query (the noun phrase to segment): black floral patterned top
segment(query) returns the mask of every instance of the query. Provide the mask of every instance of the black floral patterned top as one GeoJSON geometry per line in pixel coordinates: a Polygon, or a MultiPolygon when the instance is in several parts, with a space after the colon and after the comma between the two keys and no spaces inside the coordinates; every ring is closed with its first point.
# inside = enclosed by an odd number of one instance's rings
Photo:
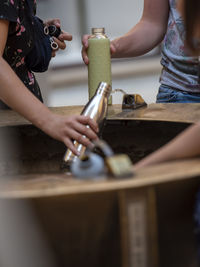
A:
{"type": "MultiPolygon", "coordinates": [[[[0,0],[0,19],[9,20],[9,30],[8,37],[3,56],[4,58],[12,68],[17,75],[27,88],[42,102],[42,98],[39,86],[37,82],[33,73],[27,69],[25,62],[25,58],[33,46],[33,37],[31,31],[32,22],[28,6],[26,0],[0,0]]],[[[33,5],[34,13],[36,9],[36,0],[31,0],[33,5]]],[[[4,106],[1,103],[0,108],[4,106]]]]}

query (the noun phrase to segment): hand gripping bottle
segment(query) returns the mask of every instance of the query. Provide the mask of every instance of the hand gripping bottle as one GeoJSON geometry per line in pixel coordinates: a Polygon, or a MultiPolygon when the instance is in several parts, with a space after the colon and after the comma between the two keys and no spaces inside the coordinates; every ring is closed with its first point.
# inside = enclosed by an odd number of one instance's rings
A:
{"type": "MultiPolygon", "coordinates": [[[[110,95],[111,91],[111,87],[108,83],[104,82],[100,82],[99,86],[97,88],[96,92],[86,105],[81,113],[81,115],[89,116],[91,118],[95,121],[96,121],[100,129],[107,114],[108,103],[108,99],[110,95]]],[[[69,149],[68,148],[64,156],[62,167],[64,169],[69,170],[70,168],[71,163],[75,161],[78,157],[72,153],[73,152],[69,149]]],[[[86,149],[86,147],[74,140],[74,144],[80,155],[79,157],[83,156],[86,149]]]]}
{"type": "MultiPolygon", "coordinates": [[[[88,78],[89,96],[89,100],[93,96],[96,90],[96,89],[101,81],[105,82],[112,86],[111,69],[110,43],[110,41],[105,34],[105,29],[103,28],[92,28],[92,34],[90,38],[88,40],[89,45],[88,50],[89,65],[88,66],[88,78]]],[[[110,104],[111,99],[108,103],[110,104]]]]}

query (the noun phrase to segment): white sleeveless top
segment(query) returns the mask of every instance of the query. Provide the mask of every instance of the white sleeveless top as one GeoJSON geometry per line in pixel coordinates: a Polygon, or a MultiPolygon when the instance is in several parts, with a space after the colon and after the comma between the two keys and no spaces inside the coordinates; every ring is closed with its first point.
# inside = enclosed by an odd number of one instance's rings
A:
{"type": "Polygon", "coordinates": [[[185,32],[183,19],[177,10],[177,0],[169,0],[170,10],[169,12],[168,27],[162,46],[162,56],[161,63],[163,67],[160,79],[161,84],[163,84],[171,88],[187,92],[196,93],[200,93],[200,68],[199,57],[192,57],[186,49],[184,42],[185,42],[185,32]]]}

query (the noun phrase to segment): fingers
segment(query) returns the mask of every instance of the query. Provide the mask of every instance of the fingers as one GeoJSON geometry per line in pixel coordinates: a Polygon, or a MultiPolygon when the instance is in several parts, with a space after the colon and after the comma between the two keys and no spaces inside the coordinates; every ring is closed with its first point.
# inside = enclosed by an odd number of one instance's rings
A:
{"type": "Polygon", "coordinates": [[[54,19],[50,19],[44,22],[44,24],[48,26],[53,25],[57,26],[55,27],[60,27],[61,26],[60,19],[56,18],[54,19]]]}
{"type": "Polygon", "coordinates": [[[82,38],[82,45],[86,48],[88,48],[88,40],[90,37],[90,35],[84,35],[82,38]]]}
{"type": "Polygon", "coordinates": [[[80,123],[87,125],[89,125],[92,130],[96,133],[98,133],[99,130],[98,125],[95,121],[88,116],[80,116],[76,119],[78,119],[80,123]]]}
{"type": "MultiPolygon", "coordinates": [[[[79,143],[87,147],[87,146],[91,144],[90,138],[89,140],[83,133],[79,133],[77,130],[73,129],[71,129],[69,135],[73,137],[70,138],[75,140],[79,143]]],[[[88,137],[90,134],[87,133],[88,137]]],[[[97,138],[96,134],[95,137],[97,138]]]]}
{"type": "Polygon", "coordinates": [[[116,49],[114,45],[111,43],[110,46],[111,55],[115,54],[116,53],[116,49]]]}
{"type": "Polygon", "coordinates": [[[62,31],[58,38],[60,41],[71,41],[72,39],[72,35],[70,33],[63,31],[62,31]]]}
{"type": "Polygon", "coordinates": [[[85,64],[88,65],[89,63],[89,59],[87,54],[87,50],[83,47],[82,48],[82,52],[81,50],[82,56],[82,58],[85,64]]]}
{"type": "Polygon", "coordinates": [[[56,51],[52,50],[52,52],[51,56],[54,57],[56,56],[56,51]]]}
{"type": "Polygon", "coordinates": [[[98,139],[98,138],[95,132],[88,126],[84,125],[80,123],[77,123],[75,126],[76,133],[77,131],[78,133],[75,137],[74,135],[74,139],[85,143],[86,141],[86,145],[88,145],[88,141],[86,140],[85,142],[85,138],[83,141],[82,136],[88,137],[86,138],[90,140],[94,140],[98,139]]]}
{"type": "MultiPolygon", "coordinates": [[[[92,35],[84,35],[82,38],[82,49],[81,54],[82,52],[82,58],[85,64],[87,65],[89,64],[89,60],[88,56],[87,51],[89,45],[88,40],[91,36],[92,35]]],[[[110,48],[111,55],[115,54],[116,50],[116,47],[112,43],[111,41],[110,48]]]]}
{"type": "MultiPolygon", "coordinates": [[[[71,121],[71,125],[70,134],[73,139],[77,140],[77,138],[80,139],[80,135],[83,136],[83,135],[87,137],[88,139],[93,140],[97,139],[98,138],[96,133],[98,132],[98,126],[91,118],[84,116],[78,115],[80,116],[75,116],[73,121],[71,121]],[[72,137],[72,130],[74,135],[72,137]],[[76,133],[74,132],[75,130],[76,132],[76,133]]],[[[83,140],[84,142],[86,141],[84,140],[83,140]]],[[[82,142],[82,139],[81,140],[82,142]]]]}
{"type": "Polygon", "coordinates": [[[70,139],[69,138],[68,137],[65,141],[65,145],[67,141],[67,145],[70,150],[77,155],[77,153],[76,149],[74,145],[71,141],[70,138],[75,140],[79,143],[87,147],[90,146],[92,146],[92,144],[91,140],[97,140],[98,138],[99,137],[95,134],[99,131],[97,123],[87,116],[77,115],[79,116],[74,116],[74,117],[69,128],[68,129],[67,134],[70,139]]]}
{"type": "Polygon", "coordinates": [[[64,50],[66,47],[66,45],[64,41],[60,41],[58,38],[54,37],[53,36],[53,40],[58,44],[58,48],[57,51],[59,49],[64,50]]]}
{"type": "Polygon", "coordinates": [[[63,141],[67,148],[71,150],[73,154],[77,155],[78,157],[80,154],[75,147],[73,143],[69,138],[65,138],[63,141]]]}
{"type": "Polygon", "coordinates": [[[76,148],[74,144],[71,140],[73,139],[77,141],[79,143],[86,147],[91,146],[92,148],[92,144],[90,140],[85,136],[72,129],[68,133],[67,137],[65,137],[63,141],[68,148],[76,155],[79,156],[79,153],[76,148]],[[68,137],[71,136],[71,138],[68,137]]]}
{"type": "MultiPolygon", "coordinates": [[[[72,153],[78,156],[80,156],[80,154],[78,150],[76,148],[71,140],[66,138],[66,140],[64,140],[64,145],[65,143],[66,147],[72,151],[72,153]]],[[[82,144],[86,147],[90,146],[93,147],[94,145],[87,139],[83,140],[79,139],[78,141],[77,139],[77,142],[82,144]]]]}
{"type": "Polygon", "coordinates": [[[90,36],[91,35],[84,35],[82,39],[82,46],[83,44],[82,49],[82,58],[85,64],[88,65],[89,61],[87,54],[88,44],[88,40],[90,36]]]}
{"type": "Polygon", "coordinates": [[[98,138],[97,134],[98,130],[98,126],[96,122],[92,120],[89,116],[78,115],[66,116],[50,113],[50,116],[48,120],[48,123],[44,123],[41,128],[43,131],[52,137],[63,142],[74,154],[78,155],[78,152],[75,147],[72,141],[72,140],[76,140],[78,143],[82,144],[87,147],[87,146],[92,145],[92,140],[97,140],[98,138]]]}
{"type": "MultiPolygon", "coordinates": [[[[58,44],[58,49],[60,49],[64,50],[66,47],[65,41],[71,41],[72,39],[72,35],[69,33],[62,30],[60,35],[56,38],[57,37],[53,37],[54,41],[58,44]]],[[[47,20],[44,24],[48,26],[53,25],[54,25],[59,28],[61,27],[60,19],[56,19],[58,18],[54,19],[51,19],[47,20]]],[[[55,53],[52,53],[52,57],[56,56],[55,55],[55,53]]]]}
{"type": "Polygon", "coordinates": [[[55,57],[56,55],[56,51],[60,50],[59,49],[63,50],[67,48],[66,47],[65,41],[71,41],[72,39],[72,35],[66,32],[62,32],[59,36],[58,38],[54,37],[52,37],[55,43],[56,42],[58,46],[58,49],[54,49],[52,52],[52,57],[55,57]]]}

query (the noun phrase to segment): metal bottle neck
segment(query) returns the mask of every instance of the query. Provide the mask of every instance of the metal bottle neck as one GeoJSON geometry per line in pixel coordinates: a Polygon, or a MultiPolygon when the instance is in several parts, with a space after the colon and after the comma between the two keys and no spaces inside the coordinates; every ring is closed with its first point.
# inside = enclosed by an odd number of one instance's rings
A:
{"type": "Polygon", "coordinates": [[[108,83],[104,82],[100,82],[96,92],[96,94],[106,95],[104,96],[109,97],[110,94],[112,89],[110,85],[108,83]]]}

